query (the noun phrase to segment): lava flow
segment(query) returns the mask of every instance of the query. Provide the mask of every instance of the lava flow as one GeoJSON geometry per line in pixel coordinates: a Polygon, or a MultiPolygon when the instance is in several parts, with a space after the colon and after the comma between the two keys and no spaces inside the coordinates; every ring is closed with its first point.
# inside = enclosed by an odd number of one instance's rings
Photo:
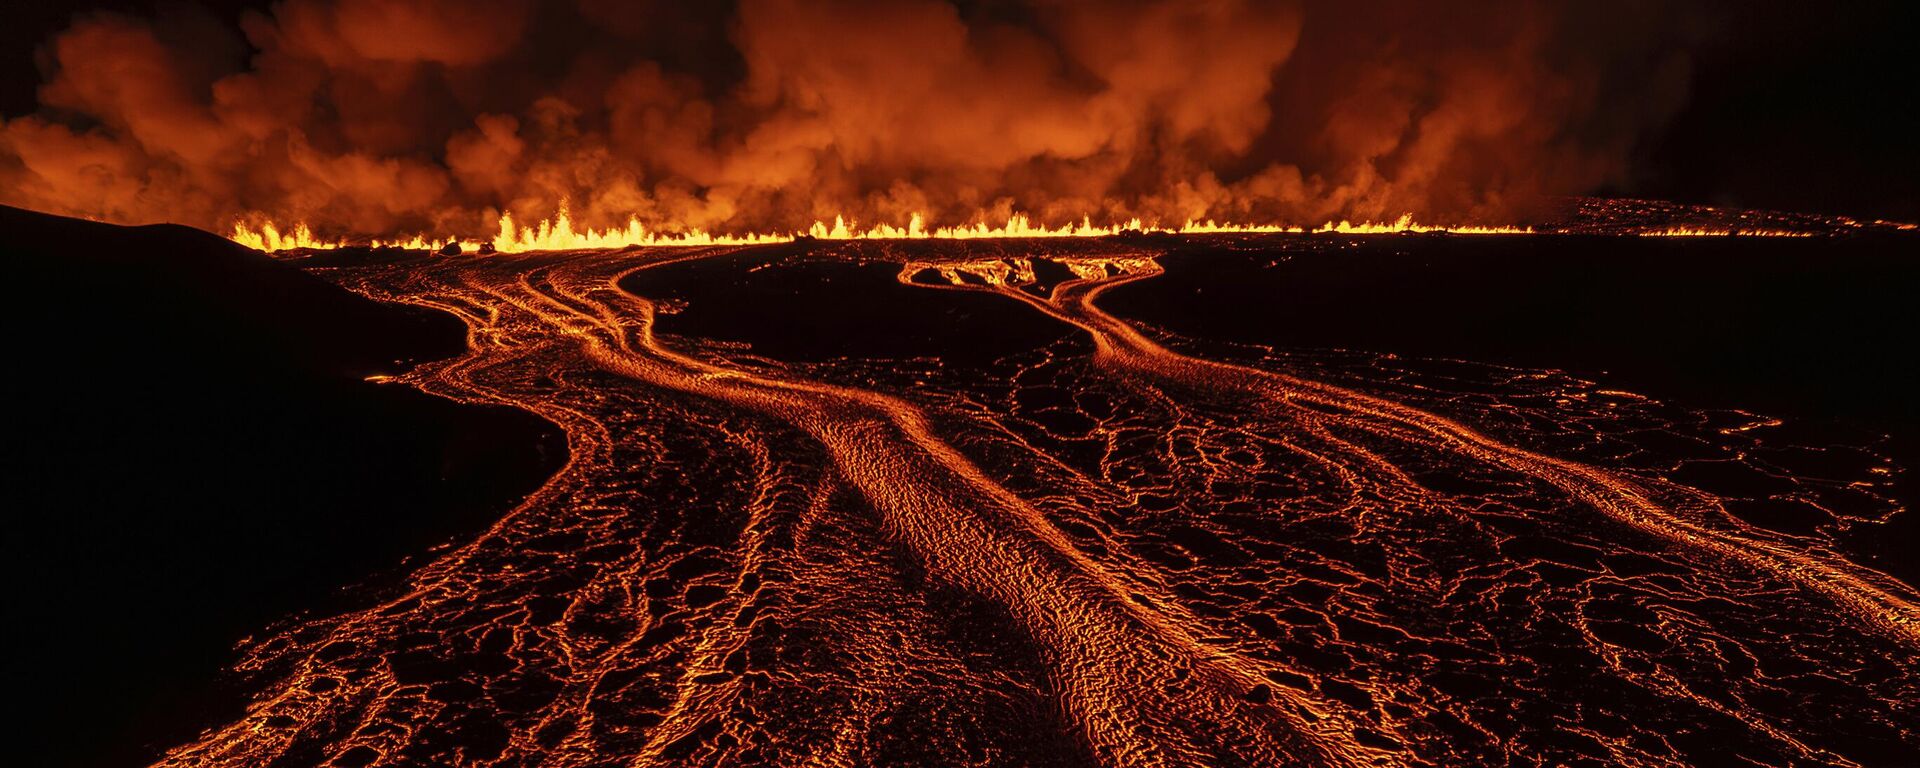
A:
{"type": "MultiPolygon", "coordinates": [[[[984,213],[977,213],[972,224],[929,227],[920,213],[911,215],[904,227],[883,223],[861,228],[842,216],[829,223],[817,221],[802,232],[779,233],[717,234],[698,229],[676,233],[651,230],[634,216],[624,226],[599,229],[578,227],[562,202],[557,216],[527,227],[517,223],[511,212],[499,216],[497,233],[486,243],[487,251],[504,253],[645,247],[735,246],[782,243],[797,240],[971,240],[1096,238],[1144,233],[1187,235],[1254,234],[1374,235],[1389,234],[1508,235],[1539,234],[1626,234],[1647,237],[1777,237],[1804,238],[1858,231],[1911,231],[1915,225],[1882,221],[1864,222],[1848,218],[1729,210],[1648,201],[1595,198],[1570,200],[1564,220],[1538,226],[1467,224],[1439,226],[1416,221],[1411,213],[1390,222],[1329,221],[1311,229],[1293,225],[1188,220],[1174,226],[1134,218],[1123,223],[1097,224],[1087,217],[1077,223],[1049,226],[1017,213],[996,226],[986,223],[984,213]]],[[[265,251],[338,249],[349,242],[316,237],[304,223],[282,228],[269,220],[255,226],[239,220],[227,237],[237,243],[265,251]]],[[[409,240],[370,240],[371,248],[437,251],[449,244],[468,252],[481,251],[480,242],[415,235],[409,240]]]]}
{"type": "MultiPolygon", "coordinates": [[[[399,379],[450,399],[525,407],[567,430],[573,458],[548,486],[472,541],[443,552],[379,605],[282,627],[253,643],[242,667],[262,688],[245,716],[167,754],[164,765],[1462,765],[1883,764],[1920,753],[1920,614],[1912,588],[1843,557],[1829,534],[1771,532],[1729,514],[1724,499],[1669,477],[1681,450],[1757,463],[1761,422],[1688,424],[1657,404],[1557,374],[1347,354],[1297,353],[1186,340],[1114,316],[1095,303],[1105,293],[1163,275],[1162,254],[1093,239],[835,243],[513,255],[484,260],[416,258],[320,269],[366,295],[447,311],[469,326],[469,353],[399,379]],[[929,304],[952,300],[1058,339],[978,365],[837,355],[816,363],[777,361],[730,343],[674,334],[673,314],[716,296],[680,296],[673,280],[701,269],[743,280],[814,278],[823,302],[859,299],[843,291],[901,291],[929,304]]],[[[1894,470],[1873,458],[1860,478],[1811,473],[1782,480],[1821,509],[1897,510],[1870,479],[1894,470]]]]}

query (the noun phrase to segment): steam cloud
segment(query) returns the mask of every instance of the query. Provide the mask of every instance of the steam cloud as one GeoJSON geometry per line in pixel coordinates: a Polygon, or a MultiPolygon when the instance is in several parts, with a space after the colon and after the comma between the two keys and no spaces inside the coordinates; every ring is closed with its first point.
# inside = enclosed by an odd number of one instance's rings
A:
{"type": "Polygon", "coordinates": [[[937,0],[744,0],[731,7],[601,0],[288,0],[231,28],[204,18],[144,20],[115,15],[85,15],[47,44],[40,112],[0,122],[0,203],[124,223],[175,221],[221,231],[243,216],[307,222],[326,235],[485,234],[504,209],[523,221],[550,216],[563,198],[585,225],[640,221],[663,230],[788,231],[837,215],[899,224],[916,211],[941,224],[1027,213],[1044,222],[1207,219],[1310,223],[1336,218],[1390,219],[1408,211],[1434,221],[1512,220],[1543,195],[1577,193],[1623,181],[1636,140],[1683,104],[1688,32],[1651,5],[1500,1],[1461,6],[1421,2],[1205,0],[1029,0],[954,4],[937,0]]]}

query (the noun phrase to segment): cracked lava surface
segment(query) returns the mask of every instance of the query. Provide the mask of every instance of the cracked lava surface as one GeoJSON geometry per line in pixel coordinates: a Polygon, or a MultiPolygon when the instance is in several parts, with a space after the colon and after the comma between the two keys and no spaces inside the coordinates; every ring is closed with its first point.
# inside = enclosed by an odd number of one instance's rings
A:
{"type": "MultiPolygon", "coordinates": [[[[566,429],[573,457],[551,483],[489,529],[439,553],[381,601],[345,615],[302,619],[253,640],[240,666],[259,691],[244,717],[169,752],[163,765],[827,765],[1892,765],[1920,760],[1920,600],[1910,586],[1847,559],[1835,532],[1899,511],[1887,489],[1896,468],[1869,449],[1782,443],[1759,415],[1684,410],[1557,373],[1346,352],[1300,352],[1184,338],[1103,311],[1101,294],[1163,273],[1157,251],[1112,241],[1006,243],[872,243],[541,254],[326,267],[319,272],[365,295],[453,312],[471,329],[467,356],[423,366],[400,380],[450,399],[525,407],[566,429]],[[929,307],[964,300],[1036,329],[1041,341],[970,366],[923,355],[777,360],[736,343],[674,333],[675,278],[703,268],[749,279],[850,262],[888,271],[887,290],[929,307]],[[1789,531],[1757,526],[1740,513],[1761,498],[1820,514],[1819,524],[1789,531]]],[[[823,282],[821,301],[855,301],[851,286],[823,282]]]]}

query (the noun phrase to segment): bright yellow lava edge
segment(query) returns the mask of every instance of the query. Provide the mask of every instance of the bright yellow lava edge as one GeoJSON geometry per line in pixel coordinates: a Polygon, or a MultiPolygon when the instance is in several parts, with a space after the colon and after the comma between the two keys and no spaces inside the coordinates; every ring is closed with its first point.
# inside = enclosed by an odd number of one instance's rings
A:
{"type": "MultiPolygon", "coordinates": [[[[1002,226],[975,225],[927,229],[921,216],[915,213],[906,227],[881,224],[860,231],[838,216],[831,225],[818,221],[803,233],[779,234],[716,235],[697,229],[679,234],[650,231],[634,217],[624,228],[575,230],[569,214],[563,209],[554,219],[541,221],[537,226],[518,227],[510,212],[500,217],[498,234],[489,242],[496,251],[506,253],[536,251],[720,245],[748,245],[790,242],[802,237],[826,240],[965,239],[1010,238],[1098,237],[1130,231],[1178,234],[1245,233],[1290,233],[1375,234],[1443,232],[1462,235],[1532,234],[1533,227],[1501,226],[1431,226],[1415,222],[1410,213],[1391,223],[1339,221],[1310,230],[1302,227],[1188,221],[1176,227],[1148,225],[1137,219],[1121,224],[1098,226],[1085,219],[1079,224],[1053,228],[1033,224],[1027,216],[1015,213],[1002,226]]],[[[239,244],[267,252],[290,249],[332,249],[351,245],[346,241],[327,241],[316,238],[304,223],[284,230],[269,221],[256,228],[238,222],[228,237],[239,244]]],[[[1746,230],[1669,228],[1634,232],[1641,236],[1737,236],[1810,237],[1811,233],[1782,230],[1746,230]]],[[[441,250],[449,242],[415,236],[411,240],[371,241],[371,247],[428,250],[441,250]]],[[[469,240],[458,242],[463,251],[477,251],[483,243],[469,240]]]]}

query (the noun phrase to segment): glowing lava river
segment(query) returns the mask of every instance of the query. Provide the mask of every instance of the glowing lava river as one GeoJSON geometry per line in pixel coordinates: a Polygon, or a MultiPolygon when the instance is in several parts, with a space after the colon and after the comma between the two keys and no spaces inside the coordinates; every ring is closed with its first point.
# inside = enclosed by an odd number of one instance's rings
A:
{"type": "Polygon", "coordinates": [[[315,271],[372,297],[452,312],[470,328],[467,356],[423,366],[398,381],[453,399],[524,407],[563,427],[572,460],[547,486],[489,529],[452,546],[360,611],[290,623],[252,641],[241,667],[259,691],[244,717],[169,752],[163,765],[846,765],[1336,766],[1340,765],[1894,765],[1920,754],[1920,596],[1842,550],[1846,527],[1898,513],[1885,479],[1898,471],[1872,451],[1782,443],[1756,415],[1686,411],[1558,373],[1344,352],[1303,352],[1187,338],[1103,309],[1106,296],[1152,284],[1167,267],[1149,239],[1051,242],[859,242],[538,254],[323,265],[315,271]],[[847,351],[788,329],[759,327],[759,344],[699,332],[753,302],[728,288],[752,282],[786,306],[880,301],[929,346],[847,351]],[[1800,530],[1760,526],[1737,512],[1748,499],[1686,480],[1704,465],[1766,479],[1764,494],[1825,516],[1800,530]]]}

